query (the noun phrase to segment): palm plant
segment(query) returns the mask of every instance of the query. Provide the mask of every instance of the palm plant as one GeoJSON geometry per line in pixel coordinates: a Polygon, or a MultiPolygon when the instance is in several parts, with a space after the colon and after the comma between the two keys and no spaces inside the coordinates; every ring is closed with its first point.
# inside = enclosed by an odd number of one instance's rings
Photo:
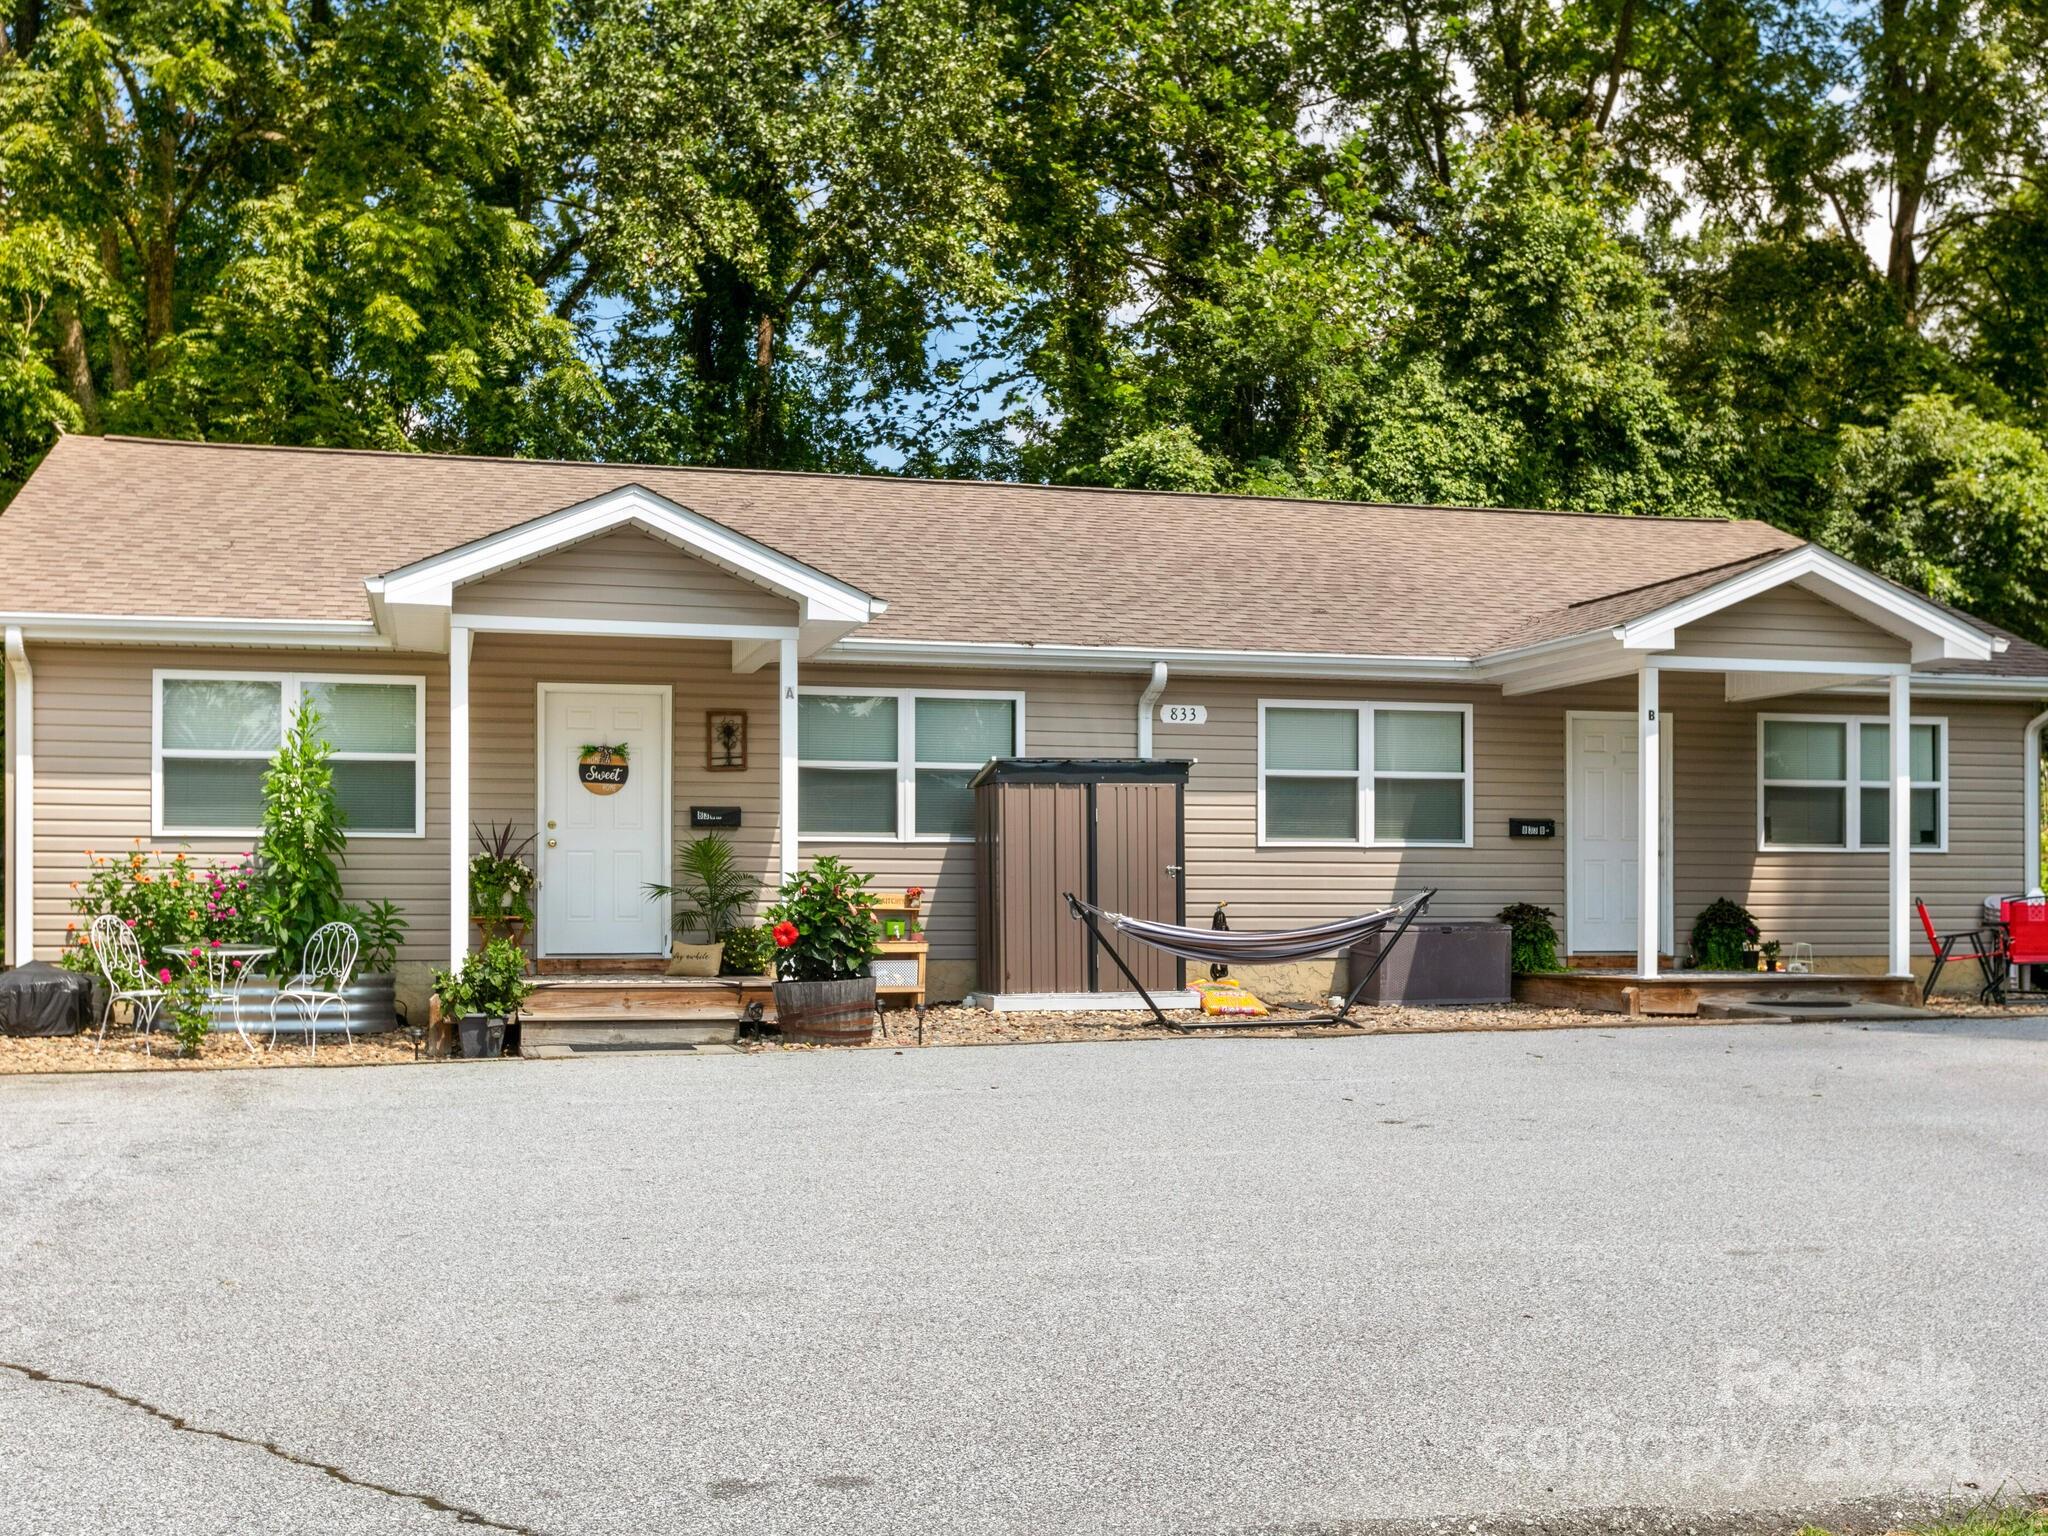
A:
{"type": "Polygon", "coordinates": [[[647,883],[649,900],[674,899],[673,923],[676,932],[685,935],[701,930],[707,943],[719,942],[721,936],[738,925],[739,914],[755,899],[760,887],[759,879],[740,868],[731,843],[713,833],[685,843],[678,856],[674,884],[647,883]]]}

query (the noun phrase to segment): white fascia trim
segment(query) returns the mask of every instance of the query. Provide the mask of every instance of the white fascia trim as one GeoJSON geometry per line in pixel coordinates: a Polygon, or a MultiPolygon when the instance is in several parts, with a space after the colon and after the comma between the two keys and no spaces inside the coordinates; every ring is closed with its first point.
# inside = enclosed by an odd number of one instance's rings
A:
{"type": "Polygon", "coordinates": [[[450,628],[482,632],[543,635],[699,640],[763,641],[772,643],[799,636],[797,626],[739,625],[675,621],[621,620],[594,618],[457,613],[450,616],[450,628]]]}
{"type": "Polygon", "coordinates": [[[452,588],[630,524],[747,580],[798,602],[804,620],[864,623],[887,608],[885,602],[637,485],[627,485],[591,500],[559,510],[374,578],[386,603],[452,607],[452,588]]]}
{"type": "Polygon", "coordinates": [[[1897,587],[1816,546],[1808,545],[1615,628],[1612,633],[1630,650],[1668,650],[1679,628],[1793,581],[1828,588],[1840,605],[1872,624],[1913,643],[1913,660],[1987,660],[1998,648],[1991,638],[1926,600],[1897,587]]]}
{"type": "MultiPolygon", "coordinates": [[[[1911,687],[1915,697],[1944,697],[1965,699],[2030,701],[2048,699],[2048,678],[1981,678],[1930,676],[1916,673],[1912,675],[1911,687]]],[[[1831,695],[1882,694],[1887,690],[1882,686],[1850,683],[1825,690],[1831,695]]]]}
{"type": "Polygon", "coordinates": [[[1028,643],[903,640],[852,635],[833,644],[816,659],[821,664],[879,664],[997,668],[1042,668],[1069,671],[1105,671],[1149,675],[1156,664],[1165,663],[1176,673],[1207,676],[1259,676],[1292,675],[1337,678],[1416,678],[1432,681],[1473,683],[1480,680],[1470,659],[1451,656],[1393,656],[1340,653],[1187,649],[1164,649],[1154,646],[1096,646],[1028,643]]]}
{"type": "Polygon", "coordinates": [[[1887,677],[1910,671],[1910,664],[1901,662],[1865,662],[1776,658],[1711,657],[1657,654],[1647,658],[1644,664],[1657,670],[1771,674],[1809,674],[1861,678],[1877,676],[1887,677]]]}
{"type": "Polygon", "coordinates": [[[148,644],[303,647],[389,650],[392,642],[371,621],[335,620],[255,619],[213,616],[124,615],[58,612],[42,613],[0,613],[0,626],[19,627],[33,639],[42,643],[148,644]]]}

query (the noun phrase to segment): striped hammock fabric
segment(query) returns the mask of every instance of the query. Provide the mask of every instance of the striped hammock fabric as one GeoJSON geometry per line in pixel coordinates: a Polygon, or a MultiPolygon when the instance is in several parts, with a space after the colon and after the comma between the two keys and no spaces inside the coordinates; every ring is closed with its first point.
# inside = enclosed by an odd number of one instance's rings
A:
{"type": "Polygon", "coordinates": [[[1223,965],[1274,963],[1341,951],[1385,927],[1422,914],[1434,893],[1432,889],[1393,907],[1306,929],[1268,932],[1187,927],[1139,919],[1101,909],[1070,895],[1066,898],[1077,913],[1089,912],[1111,924],[1119,933],[1180,958],[1223,965]]]}

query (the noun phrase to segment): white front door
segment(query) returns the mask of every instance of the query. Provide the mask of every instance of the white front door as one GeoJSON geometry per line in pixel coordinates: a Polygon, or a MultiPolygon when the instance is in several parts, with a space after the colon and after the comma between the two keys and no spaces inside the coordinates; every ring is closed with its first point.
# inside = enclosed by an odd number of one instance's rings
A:
{"type": "MultiPolygon", "coordinates": [[[[1634,714],[1573,713],[1568,717],[1567,794],[1567,950],[1571,953],[1636,953],[1638,941],[1640,858],[1639,821],[1639,742],[1634,714]]],[[[1662,840],[1663,947],[1670,949],[1671,870],[1667,821],[1662,840]]],[[[1661,805],[1671,806],[1672,725],[1668,712],[1662,721],[1663,768],[1661,805]]]]}
{"type": "Polygon", "coordinates": [[[646,883],[668,878],[668,695],[661,689],[542,684],[540,690],[540,821],[539,954],[556,956],[656,955],[666,950],[667,906],[647,898],[646,883]],[[585,746],[627,747],[624,783],[586,784],[581,761],[585,746]]]}

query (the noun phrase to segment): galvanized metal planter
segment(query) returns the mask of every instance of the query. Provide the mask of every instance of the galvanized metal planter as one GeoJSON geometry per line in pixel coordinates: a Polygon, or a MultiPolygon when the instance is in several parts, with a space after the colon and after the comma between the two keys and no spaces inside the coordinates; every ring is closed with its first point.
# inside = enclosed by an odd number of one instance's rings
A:
{"type": "MultiPolygon", "coordinates": [[[[350,1006],[350,1028],[358,1035],[390,1030],[397,1027],[395,976],[389,972],[355,976],[344,992],[350,1006]]],[[[260,974],[247,981],[241,991],[243,1025],[254,1035],[259,1028],[268,1035],[271,1004],[279,989],[275,979],[260,974]]],[[[233,1006],[224,998],[213,999],[208,1006],[213,1030],[234,1030],[233,1006]]],[[[278,1010],[280,1037],[296,1029],[303,1036],[305,1025],[304,1010],[288,1004],[278,1010]]],[[[322,1035],[342,1032],[341,1011],[329,1006],[315,1022],[316,1031],[322,1035]]]]}

